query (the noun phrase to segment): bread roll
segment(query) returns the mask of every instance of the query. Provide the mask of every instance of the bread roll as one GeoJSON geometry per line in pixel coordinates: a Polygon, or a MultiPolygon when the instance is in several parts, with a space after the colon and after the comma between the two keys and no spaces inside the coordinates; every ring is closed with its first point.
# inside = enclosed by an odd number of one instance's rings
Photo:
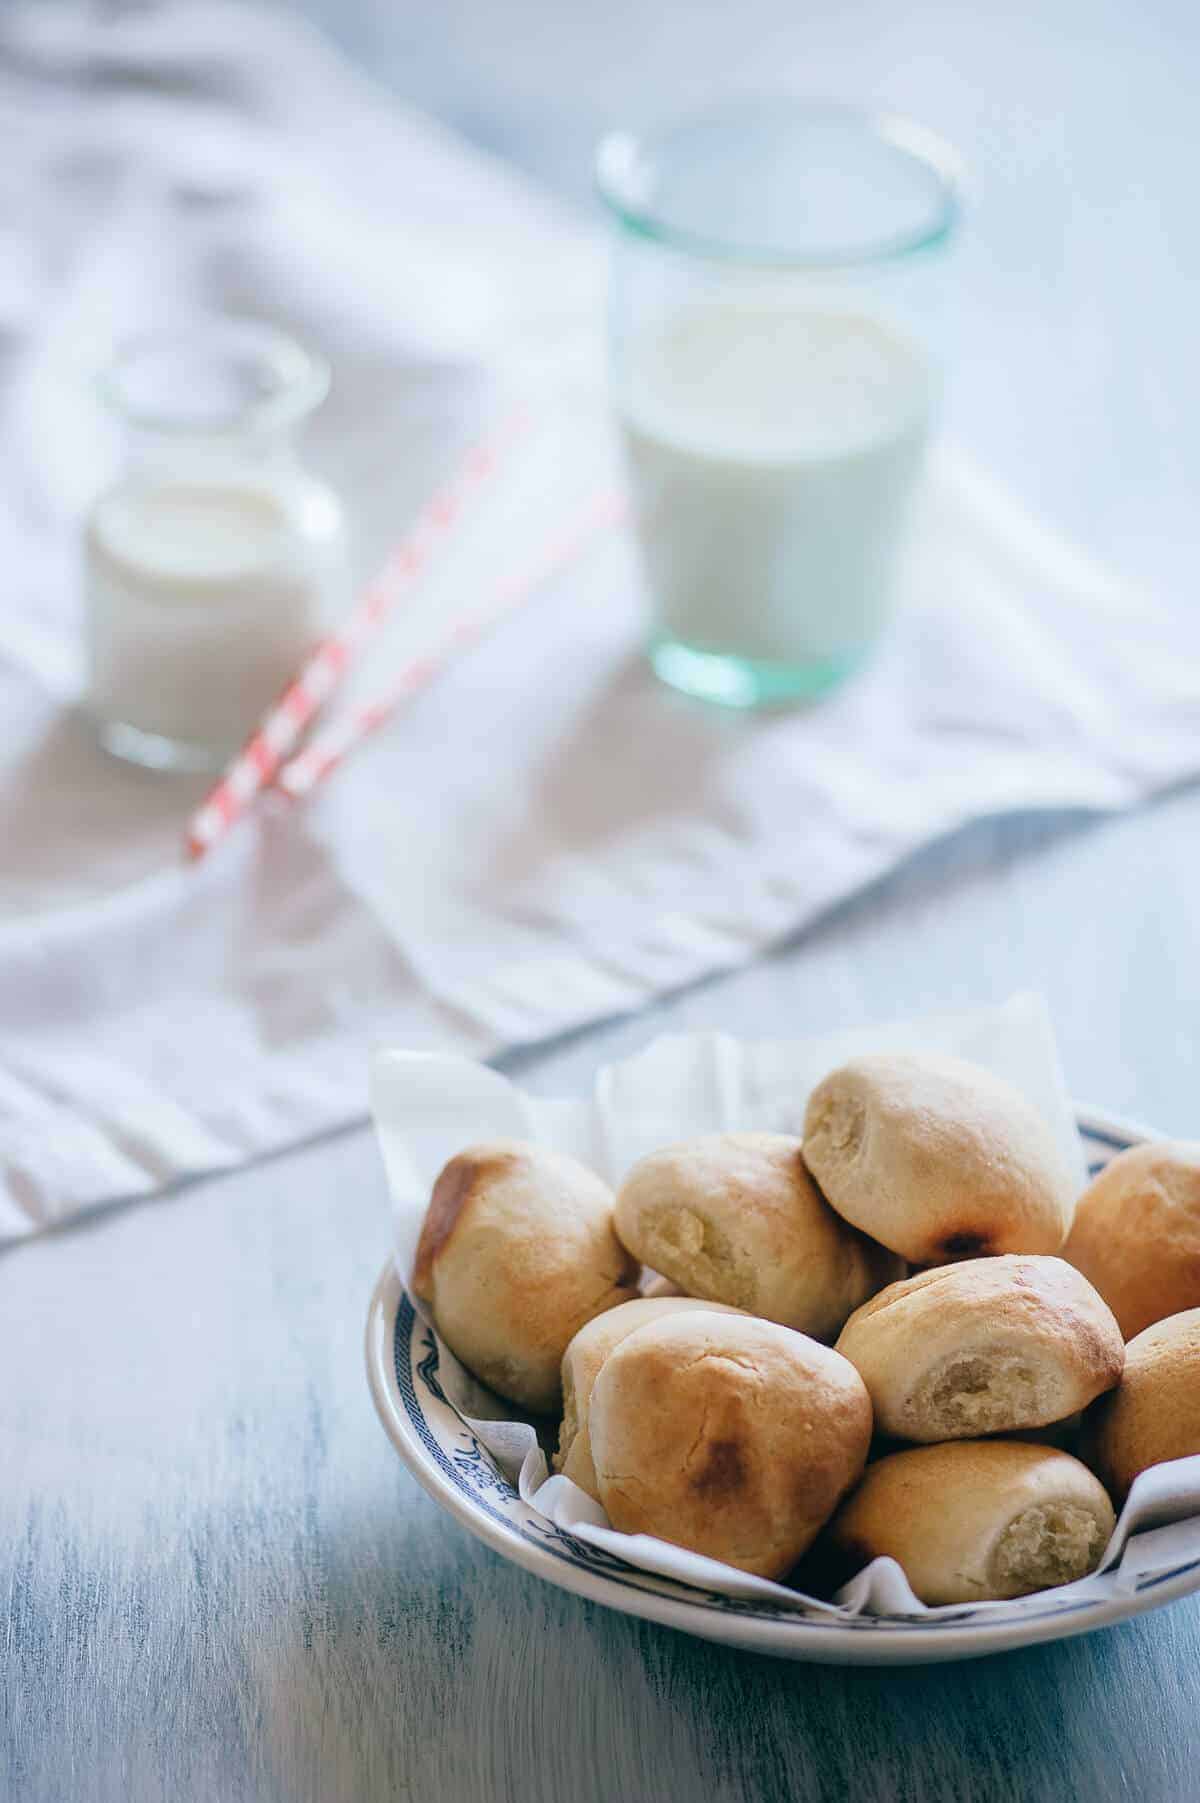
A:
{"type": "Polygon", "coordinates": [[[1164,1317],[1200,1306],[1200,1142],[1166,1142],[1135,1146],[1115,1157],[1081,1196],[1063,1256],[1083,1272],[1109,1303],[1127,1341],[1164,1317]]]}
{"type": "Polygon", "coordinates": [[[631,1332],[606,1358],[590,1394],[589,1429],[599,1495],[614,1528],[653,1535],[760,1576],[780,1577],[791,1568],[863,1468],[871,1433],[870,1399],[852,1366],[829,1348],[779,1325],[731,1313],[679,1310],[631,1332]]]}
{"type": "Polygon", "coordinates": [[[1136,1476],[1154,1464],[1200,1454],[1200,1312],[1200,1307],[1171,1316],[1144,1330],[1127,1344],[1125,1371],[1118,1389],[1095,1404],[1083,1421],[1082,1451],[1119,1501],[1123,1501],[1136,1476]]]}
{"type": "Polygon", "coordinates": [[[718,1313],[736,1312],[724,1304],[677,1296],[646,1297],[640,1297],[604,1312],[582,1327],[567,1347],[562,1362],[563,1417],[554,1468],[598,1499],[597,1481],[591,1455],[588,1410],[593,1384],[610,1352],[632,1331],[663,1315],[682,1310],[705,1310],[718,1313]]]}
{"type": "Polygon", "coordinates": [[[884,1290],[849,1317],[836,1348],[856,1366],[871,1394],[877,1429],[908,1441],[931,1442],[1045,1426],[1071,1415],[1118,1382],[1124,1362],[1124,1343],[1110,1310],[1084,1277],[1061,1258],[1007,1255],[958,1263],[919,1273],[884,1290]]]}
{"type": "Polygon", "coordinates": [[[435,1183],[417,1249],[412,1281],[414,1294],[429,1306],[439,1333],[462,1362],[489,1387],[534,1412],[550,1412],[559,1406],[561,1362],[568,1343],[583,1324],[635,1294],[639,1270],[613,1232],[611,1190],[594,1174],[571,1158],[519,1140],[499,1140],[468,1148],[449,1161],[435,1183]]]}
{"type": "Polygon", "coordinates": [[[1045,1120],[1015,1089],[986,1071],[959,1059],[928,1055],[881,1055],[858,1058],[825,1077],[809,1097],[804,1124],[804,1157],[828,1201],[845,1219],[917,1265],[941,1265],[954,1259],[1009,1252],[1052,1253],[1060,1249],[1071,1223],[1076,1183],[1045,1120]]]}
{"type": "Polygon", "coordinates": [[[673,1145],[644,1157],[631,1169],[618,1192],[615,1220],[621,1239],[637,1257],[694,1297],[722,1301],[822,1339],[832,1339],[852,1309],[900,1271],[895,1259],[846,1225],[824,1202],[805,1167],[798,1138],[770,1133],[723,1133],[673,1145]]]}
{"type": "Polygon", "coordinates": [[[869,1466],[863,1482],[831,1523],[829,1538],[849,1574],[883,1555],[897,1560],[919,1600],[931,1605],[1007,1599],[1073,1581],[1095,1569],[1115,1526],[1112,1504],[1100,1483],[1080,1461],[1056,1449],[1014,1441],[981,1440],[912,1448],[888,1456],[869,1466]]]}

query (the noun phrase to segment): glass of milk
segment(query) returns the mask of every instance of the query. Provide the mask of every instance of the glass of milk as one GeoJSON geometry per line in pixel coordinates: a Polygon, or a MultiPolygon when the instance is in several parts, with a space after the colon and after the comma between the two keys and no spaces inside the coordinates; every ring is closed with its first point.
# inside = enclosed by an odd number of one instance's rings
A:
{"type": "Polygon", "coordinates": [[[103,399],[121,424],[125,455],[116,478],[92,504],[85,532],[87,706],[109,751],[156,769],[214,769],[226,762],[296,671],[348,594],[343,512],[334,492],[301,465],[294,442],[296,430],[326,395],[330,375],[324,363],[284,334],[250,322],[220,320],[188,332],[142,338],[124,347],[102,379],[103,399]]]}
{"type": "Polygon", "coordinates": [[[614,132],[599,147],[597,180],[614,224],[610,319],[613,392],[623,434],[652,621],[650,657],[662,680],[689,693],[743,708],[815,696],[842,680],[867,657],[889,616],[898,557],[938,403],[944,259],[960,218],[960,175],[949,147],[911,123],[844,107],[779,99],[738,102],[645,134],[614,132]]]}

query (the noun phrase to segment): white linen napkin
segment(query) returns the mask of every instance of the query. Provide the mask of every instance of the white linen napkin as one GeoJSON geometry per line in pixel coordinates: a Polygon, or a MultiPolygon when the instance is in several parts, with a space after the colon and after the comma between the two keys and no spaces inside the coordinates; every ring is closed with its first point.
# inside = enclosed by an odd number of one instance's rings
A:
{"type": "Polygon", "coordinates": [[[601,273],[596,243],[508,172],[383,99],[301,26],[246,5],[168,4],[112,13],[33,5],[0,21],[0,394],[0,542],[8,578],[0,630],[0,1239],[27,1233],[83,1208],[237,1163],[364,1114],[366,1043],[380,1037],[483,1056],[612,1012],[745,959],[964,821],[1010,809],[1127,806],[1200,766],[1200,699],[1183,622],[1098,572],[949,449],[936,457],[898,625],[869,672],[811,711],[747,720],[701,710],[658,690],[639,659],[642,610],[630,547],[618,533],[593,548],[417,700],[307,808],[267,807],[208,863],[184,870],[178,846],[198,785],[122,769],[101,755],[70,703],[79,682],[76,523],[113,450],[88,398],[90,377],[118,335],[212,306],[267,314],[331,355],[336,388],[312,435],[310,455],[346,489],[359,527],[359,566],[369,569],[464,441],[517,391],[531,399],[539,431],[370,664],[368,683],[444,615],[479,601],[613,468],[598,351],[601,273]]]}
{"type": "MultiPolygon", "coordinates": [[[[922,1050],[966,1057],[1013,1084],[1045,1118],[1081,1188],[1087,1173],[1045,1003],[1026,994],[996,1007],[806,1039],[745,1042],[718,1033],[661,1037],[640,1054],[602,1069],[589,1096],[550,1100],[528,1094],[498,1073],[466,1059],[401,1051],[379,1053],[374,1065],[371,1103],[392,1199],[395,1265],[407,1287],[427,1200],[439,1170],[464,1145],[495,1137],[527,1138],[578,1157],[614,1186],[637,1157],[673,1141],[706,1132],[738,1130],[800,1132],[807,1096],[821,1077],[846,1059],[869,1051],[922,1050]]],[[[721,1595],[759,1599],[785,1611],[821,1614],[1009,1619],[1044,1607],[1046,1592],[1013,1601],[929,1607],[916,1598],[896,1560],[877,1558],[829,1602],[650,1537],[614,1531],[602,1506],[562,1475],[552,1475],[529,1419],[508,1418],[513,1406],[483,1389],[439,1339],[439,1378],[442,1391],[527,1504],[555,1525],[645,1570],[721,1595]]],[[[1056,1598],[1103,1599],[1138,1587],[1139,1581],[1200,1557],[1200,1462],[1199,1456],[1151,1469],[1135,1482],[1095,1573],[1055,1592],[1056,1598]]],[[[413,1306],[432,1328],[421,1303],[413,1306]]]]}

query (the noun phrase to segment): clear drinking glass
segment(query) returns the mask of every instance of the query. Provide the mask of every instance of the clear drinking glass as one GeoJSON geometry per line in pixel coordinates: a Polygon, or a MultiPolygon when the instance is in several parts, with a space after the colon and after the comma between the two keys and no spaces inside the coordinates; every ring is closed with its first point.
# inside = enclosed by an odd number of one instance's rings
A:
{"type": "Polygon", "coordinates": [[[219,320],[187,332],[144,337],[125,346],[102,379],[102,396],[123,430],[124,465],[91,507],[85,534],[87,704],[107,748],[126,759],[159,768],[218,768],[240,744],[300,665],[348,593],[343,509],[335,492],[303,466],[296,448],[295,431],[325,396],[330,379],[324,362],[278,331],[249,322],[219,320]]]}
{"type": "Polygon", "coordinates": [[[613,396],[624,434],[637,529],[652,614],[650,657],[658,676],[677,689],[739,707],[816,695],[845,677],[869,653],[887,618],[898,551],[939,399],[945,261],[960,215],[960,171],[950,148],[909,122],[835,105],[775,99],[738,102],[642,135],[617,131],[599,146],[597,178],[613,224],[610,327],[613,396]]]}

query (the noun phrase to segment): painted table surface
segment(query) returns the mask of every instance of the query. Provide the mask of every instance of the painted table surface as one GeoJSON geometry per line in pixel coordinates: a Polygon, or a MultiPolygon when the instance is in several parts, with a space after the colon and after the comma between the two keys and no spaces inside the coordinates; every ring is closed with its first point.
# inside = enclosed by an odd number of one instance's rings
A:
{"type": "MultiPolygon", "coordinates": [[[[0,1261],[0,1797],[7,1799],[427,1799],[453,1803],[661,1798],[718,1803],[767,1798],[883,1800],[1194,1799],[1200,1780],[1200,1598],[1092,1638],[952,1668],[883,1673],[798,1667],[737,1655],[592,1608],[512,1569],[439,1514],[397,1462],[371,1414],[359,1345],[367,1298],[388,1241],[385,1191],[372,1140],[361,1130],[21,1248],[0,1261]]],[[[852,4],[803,10],[772,0],[723,9],[509,5],[398,8],[310,6],[392,84],[577,195],[592,129],[664,90],[686,97],[714,73],[885,97],[957,136],[977,167],[976,235],[965,261],[966,347],[954,408],[961,433],[1020,490],[1099,553],[1187,602],[1194,588],[1196,520],[1188,486],[1200,452],[1200,361],[1194,357],[1195,170],[1200,28],[1185,6],[1138,19],[1114,1],[1026,10],[852,4]]],[[[508,1061],[533,1086],[567,1091],[659,1028],[716,1024],[745,1034],[806,1032],[1040,987],[1051,1001],[1073,1092],[1178,1133],[1197,1132],[1200,796],[1194,789],[1115,822],[1064,820],[988,824],[928,853],[767,960],[629,1020],[508,1061]]]]}

